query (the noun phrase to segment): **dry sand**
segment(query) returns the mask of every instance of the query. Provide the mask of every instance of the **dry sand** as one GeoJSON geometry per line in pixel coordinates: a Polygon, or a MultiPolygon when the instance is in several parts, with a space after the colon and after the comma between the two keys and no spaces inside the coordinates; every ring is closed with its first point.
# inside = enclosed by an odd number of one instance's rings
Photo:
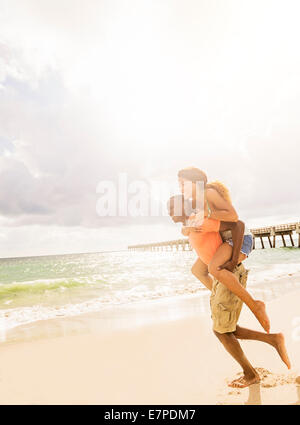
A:
{"type": "MultiPolygon", "coordinates": [[[[195,317],[148,325],[133,329],[121,330],[105,333],[78,335],[35,340],[29,342],[1,343],[0,348],[0,404],[249,404],[291,404],[300,403],[300,388],[294,381],[300,370],[300,291],[295,291],[267,304],[273,332],[284,331],[292,365],[291,371],[286,368],[273,348],[260,342],[246,341],[242,344],[249,359],[258,370],[262,377],[262,384],[239,390],[227,387],[226,381],[234,378],[240,371],[239,367],[223,348],[211,331],[210,317],[195,317]]],[[[239,325],[261,330],[260,326],[244,305],[239,325]]]]}

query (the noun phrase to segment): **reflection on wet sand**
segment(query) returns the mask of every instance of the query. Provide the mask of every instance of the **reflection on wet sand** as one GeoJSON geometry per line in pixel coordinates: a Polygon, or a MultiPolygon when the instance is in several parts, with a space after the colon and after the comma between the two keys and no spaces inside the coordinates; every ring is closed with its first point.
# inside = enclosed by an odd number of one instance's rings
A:
{"type": "Polygon", "coordinates": [[[260,383],[258,383],[256,384],[250,385],[248,388],[249,393],[248,396],[248,400],[243,404],[248,405],[260,405],[262,404],[261,399],[261,387],[260,383]]]}
{"type": "Polygon", "coordinates": [[[297,394],[297,400],[294,404],[293,402],[292,405],[300,405],[300,385],[298,385],[296,386],[297,394]]]}

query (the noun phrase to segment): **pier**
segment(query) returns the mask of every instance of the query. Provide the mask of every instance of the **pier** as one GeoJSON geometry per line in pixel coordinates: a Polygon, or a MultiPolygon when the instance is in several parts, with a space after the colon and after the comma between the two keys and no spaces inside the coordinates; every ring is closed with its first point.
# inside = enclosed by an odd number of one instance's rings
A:
{"type": "Polygon", "coordinates": [[[183,239],[180,239],[168,241],[153,243],[144,244],[138,245],[128,246],[128,250],[133,251],[139,250],[146,251],[167,251],[180,250],[184,251],[192,249],[187,238],[183,239]]]}
{"type": "Polygon", "coordinates": [[[294,247],[295,245],[293,237],[293,234],[298,235],[297,247],[300,248],[300,221],[295,223],[283,224],[279,225],[259,228],[251,229],[251,231],[254,237],[254,249],[255,247],[255,241],[258,237],[260,239],[263,250],[265,247],[263,238],[267,238],[270,248],[276,248],[276,238],[277,236],[281,237],[284,247],[287,247],[285,236],[289,237],[292,246],[294,247]]]}
{"type": "MultiPolygon", "coordinates": [[[[254,250],[256,238],[260,240],[262,248],[265,249],[265,243],[263,243],[268,241],[270,248],[276,248],[276,237],[280,237],[285,248],[287,246],[287,242],[285,238],[286,236],[290,240],[291,246],[300,248],[300,222],[293,223],[283,224],[273,226],[250,229],[251,232],[254,237],[254,250]],[[296,246],[294,240],[293,235],[297,237],[297,241],[296,246]]],[[[139,250],[140,251],[187,251],[192,249],[187,238],[179,239],[168,241],[135,245],[128,246],[128,250],[133,251],[139,250]]]]}

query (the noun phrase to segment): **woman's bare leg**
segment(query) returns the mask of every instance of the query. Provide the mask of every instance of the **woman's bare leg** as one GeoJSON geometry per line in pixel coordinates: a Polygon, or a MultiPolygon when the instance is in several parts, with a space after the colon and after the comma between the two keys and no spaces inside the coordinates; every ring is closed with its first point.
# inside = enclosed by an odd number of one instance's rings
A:
{"type": "Polygon", "coordinates": [[[212,289],[213,278],[209,275],[208,271],[208,267],[199,257],[193,265],[191,270],[193,275],[205,285],[211,292],[212,289]]]}
{"type": "Polygon", "coordinates": [[[214,277],[228,288],[232,292],[240,298],[249,308],[254,314],[258,320],[265,331],[269,333],[270,327],[270,323],[267,315],[265,309],[265,305],[262,301],[254,300],[247,290],[240,284],[236,276],[231,272],[225,269],[219,270],[219,267],[231,258],[232,254],[232,247],[227,243],[223,243],[218,249],[213,258],[208,266],[209,273],[211,273],[214,277]]]}

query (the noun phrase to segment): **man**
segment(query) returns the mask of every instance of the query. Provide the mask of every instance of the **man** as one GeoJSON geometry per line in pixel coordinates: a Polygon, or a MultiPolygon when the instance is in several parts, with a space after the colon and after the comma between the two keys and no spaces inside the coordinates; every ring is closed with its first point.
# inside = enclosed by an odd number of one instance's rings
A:
{"type": "MultiPolygon", "coordinates": [[[[237,388],[243,388],[256,383],[260,381],[259,375],[246,357],[237,339],[242,339],[255,340],[267,343],[275,348],[283,361],[290,369],[290,363],[285,346],[284,337],[282,333],[272,334],[268,334],[240,327],[237,325],[243,302],[224,285],[217,280],[216,278],[212,279],[207,270],[204,270],[202,261],[198,259],[192,268],[192,272],[211,292],[210,304],[211,308],[211,315],[213,322],[213,331],[230,355],[239,363],[243,370],[244,376],[231,382],[229,386],[237,388]]],[[[222,237],[229,237],[224,232],[230,230],[233,238],[233,251],[231,261],[239,257],[239,252],[243,235],[244,224],[239,220],[236,222],[222,223],[220,228],[222,237]]],[[[234,267],[233,272],[239,280],[240,283],[245,289],[247,281],[248,271],[241,262],[234,267]]],[[[178,222],[185,223],[187,218],[184,211],[181,216],[175,215],[174,200],[173,196],[168,203],[169,214],[174,222],[178,222]]]]}

